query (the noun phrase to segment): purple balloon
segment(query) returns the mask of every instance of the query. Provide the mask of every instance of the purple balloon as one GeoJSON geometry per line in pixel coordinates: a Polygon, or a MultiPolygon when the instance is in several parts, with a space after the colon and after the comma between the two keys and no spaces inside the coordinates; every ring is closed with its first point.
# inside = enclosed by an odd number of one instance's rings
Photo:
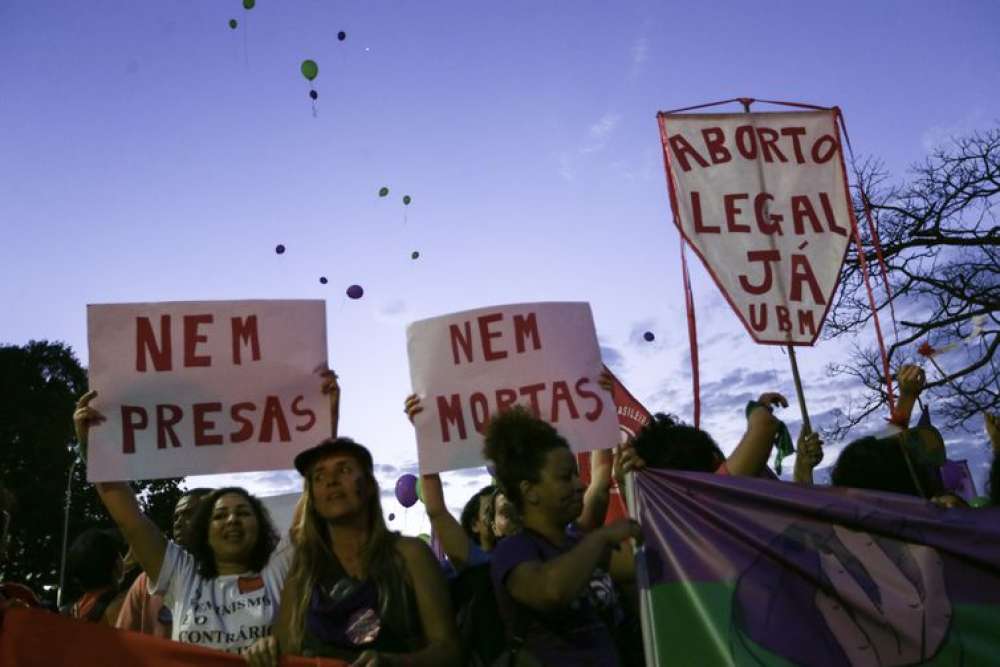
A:
{"type": "Polygon", "coordinates": [[[388,516],[389,521],[391,521],[395,519],[395,515],[394,513],[390,513],[388,516]]]}
{"type": "Polygon", "coordinates": [[[349,298],[354,299],[359,299],[363,296],[364,292],[363,288],[359,285],[354,284],[348,287],[346,293],[349,298]]]}
{"type": "Polygon", "coordinates": [[[643,335],[643,337],[647,342],[651,342],[655,339],[655,335],[650,331],[646,331],[643,335]]]}
{"type": "Polygon", "coordinates": [[[411,474],[404,474],[398,478],[395,488],[395,495],[398,502],[404,507],[408,508],[414,505],[418,500],[416,488],[417,482],[417,478],[411,474]]]}

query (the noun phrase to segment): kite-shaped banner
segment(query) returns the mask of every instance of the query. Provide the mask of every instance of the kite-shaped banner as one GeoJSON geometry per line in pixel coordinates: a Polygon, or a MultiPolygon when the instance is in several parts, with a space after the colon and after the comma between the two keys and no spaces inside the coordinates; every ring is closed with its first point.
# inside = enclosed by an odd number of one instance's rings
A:
{"type": "Polygon", "coordinates": [[[724,114],[660,114],[660,127],[675,225],[703,262],[756,343],[811,346],[817,338],[835,290],[854,224],[835,110],[799,112],[724,114]]]}

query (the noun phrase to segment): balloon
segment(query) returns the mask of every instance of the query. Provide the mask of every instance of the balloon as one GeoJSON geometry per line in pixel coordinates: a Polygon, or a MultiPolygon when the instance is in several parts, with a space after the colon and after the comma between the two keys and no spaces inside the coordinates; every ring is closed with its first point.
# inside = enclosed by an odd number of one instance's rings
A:
{"type": "Polygon", "coordinates": [[[228,23],[229,27],[234,30],[238,27],[238,23],[236,19],[230,19],[228,23]]]}
{"type": "Polygon", "coordinates": [[[385,197],[389,194],[389,190],[388,187],[383,187],[379,189],[378,193],[379,197],[385,197]]]}
{"type": "Polygon", "coordinates": [[[363,296],[364,292],[363,288],[359,285],[350,285],[346,291],[347,296],[352,299],[359,299],[363,296]]]}
{"type": "Polygon", "coordinates": [[[415,260],[419,258],[420,254],[418,251],[413,251],[411,254],[411,259],[415,260]]]}
{"type": "Polygon", "coordinates": [[[307,80],[312,81],[317,77],[319,69],[316,62],[308,59],[303,61],[300,68],[303,75],[307,80]]]}
{"type": "Polygon", "coordinates": [[[339,41],[343,41],[345,40],[347,35],[345,31],[339,31],[337,37],[339,41]]]}
{"type": "Polygon", "coordinates": [[[431,538],[429,534],[425,533],[422,533],[418,535],[419,539],[423,540],[426,544],[430,545],[431,543],[431,538]]]}
{"type": "Polygon", "coordinates": [[[255,0],[243,0],[243,7],[247,10],[253,9],[255,5],[255,0]]]}
{"type": "Polygon", "coordinates": [[[404,507],[408,508],[414,505],[417,501],[417,495],[416,490],[417,478],[413,475],[408,473],[399,477],[395,486],[395,495],[398,502],[404,507]]]}
{"type": "Polygon", "coordinates": [[[390,513],[388,516],[388,520],[392,522],[395,518],[395,514],[394,513],[390,513]]]}
{"type": "Polygon", "coordinates": [[[285,251],[285,246],[281,244],[280,244],[276,246],[275,250],[276,254],[283,254],[285,251]]]}
{"type": "Polygon", "coordinates": [[[313,101],[317,100],[318,96],[318,92],[315,90],[310,90],[309,92],[309,96],[313,101]]]}
{"type": "Polygon", "coordinates": [[[411,203],[412,199],[409,195],[405,195],[402,200],[404,205],[408,206],[411,203]]]}
{"type": "Polygon", "coordinates": [[[319,282],[324,285],[328,283],[328,279],[324,276],[322,276],[319,278],[319,282]]]}
{"type": "Polygon", "coordinates": [[[416,486],[416,494],[418,499],[422,502],[424,502],[423,493],[422,479],[417,479],[416,486]]]}
{"type": "Polygon", "coordinates": [[[974,508],[981,508],[990,506],[990,498],[985,496],[979,496],[970,501],[970,506],[974,508]]]}
{"type": "Polygon", "coordinates": [[[644,340],[648,342],[651,342],[655,340],[655,336],[652,332],[648,331],[646,331],[643,335],[644,340]]]}

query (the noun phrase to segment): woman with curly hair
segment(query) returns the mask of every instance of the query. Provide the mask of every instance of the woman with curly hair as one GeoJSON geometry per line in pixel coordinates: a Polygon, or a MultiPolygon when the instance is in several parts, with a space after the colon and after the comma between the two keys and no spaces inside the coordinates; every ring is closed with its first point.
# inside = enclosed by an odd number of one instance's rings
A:
{"type": "MultiPolygon", "coordinates": [[[[132,488],[125,482],[101,482],[95,484],[102,501],[119,528],[153,586],[150,592],[162,594],[173,618],[171,639],[233,653],[244,653],[259,639],[269,636],[278,611],[282,586],[290,566],[292,553],[290,545],[278,550],[278,535],[266,510],[259,500],[242,488],[229,487],[216,490],[203,499],[189,527],[187,549],[165,538],[158,528],[141,510],[132,488]]],[[[89,404],[97,397],[97,391],[88,391],[79,400],[73,417],[78,442],[85,453],[90,428],[106,418],[89,404]]],[[[325,371],[322,391],[330,396],[332,422],[336,433],[339,391],[333,371],[325,371]]]]}
{"type": "Polygon", "coordinates": [[[621,571],[627,576],[632,553],[620,543],[640,535],[637,522],[625,519],[601,526],[582,536],[572,525],[583,509],[584,487],[579,478],[576,459],[564,438],[550,424],[539,419],[522,407],[515,407],[494,417],[486,428],[484,456],[493,461],[500,487],[519,512],[523,530],[499,542],[492,558],[491,572],[500,611],[513,646],[523,646],[522,662],[530,662],[529,655],[543,665],[618,666],[620,662],[611,627],[622,614],[608,573],[621,571]]]}

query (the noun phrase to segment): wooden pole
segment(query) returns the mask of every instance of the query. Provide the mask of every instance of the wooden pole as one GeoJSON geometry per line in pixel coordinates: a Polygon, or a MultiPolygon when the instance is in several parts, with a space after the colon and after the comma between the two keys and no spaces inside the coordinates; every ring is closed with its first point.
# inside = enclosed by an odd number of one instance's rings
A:
{"type": "MultiPolygon", "coordinates": [[[[812,433],[811,425],[808,413],[795,353],[794,346],[789,343],[786,347],[790,363],[797,398],[800,408],[802,419],[803,433],[812,433]]],[[[746,113],[750,113],[750,106],[754,100],[751,98],[738,98],[746,113]]],[[[760,185],[762,190],[765,190],[763,173],[759,158],[757,161],[757,166],[760,185]]]]}

